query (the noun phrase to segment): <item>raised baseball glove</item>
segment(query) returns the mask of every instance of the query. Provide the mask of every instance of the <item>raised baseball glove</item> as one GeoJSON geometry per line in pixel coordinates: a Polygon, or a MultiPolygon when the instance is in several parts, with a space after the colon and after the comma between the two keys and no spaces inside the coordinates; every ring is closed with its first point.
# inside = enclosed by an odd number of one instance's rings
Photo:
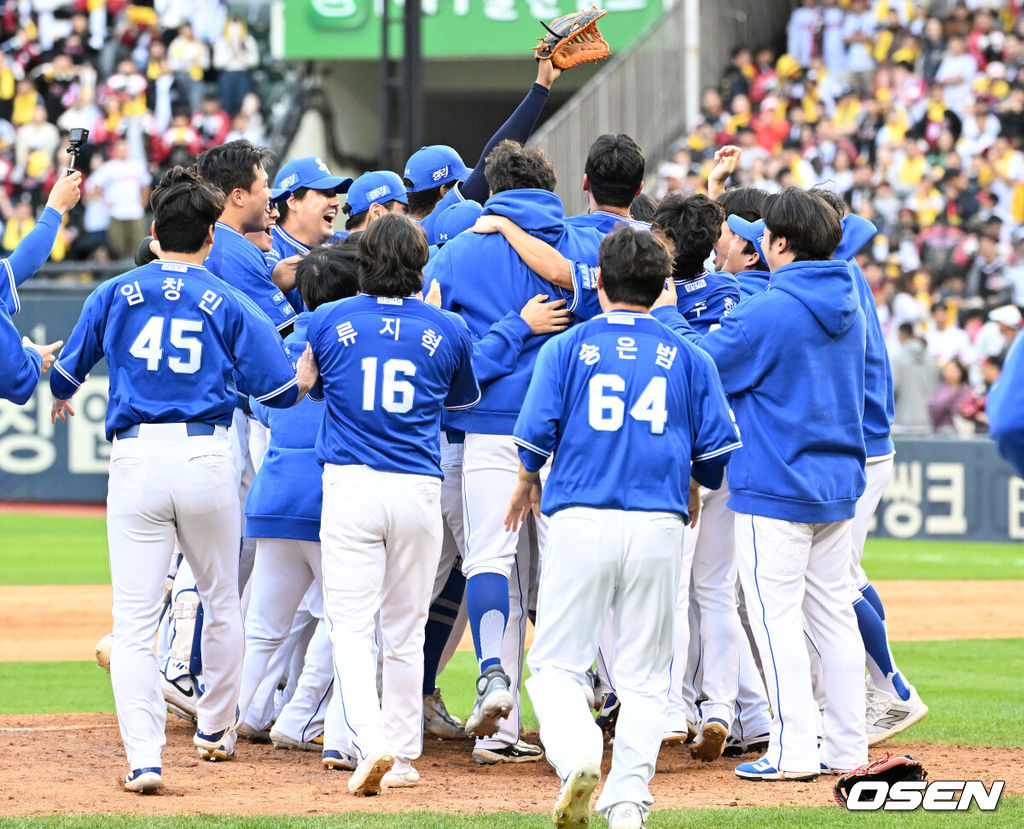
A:
{"type": "Polygon", "coordinates": [[[605,9],[599,9],[595,6],[590,9],[568,14],[558,18],[549,25],[541,21],[548,34],[542,38],[534,50],[537,60],[550,60],[557,68],[565,70],[587,62],[598,62],[608,57],[611,53],[609,45],[603,38],[596,22],[607,13],[605,9]]]}
{"type": "Polygon", "coordinates": [[[924,781],[927,777],[927,773],[920,761],[908,755],[893,756],[887,755],[886,757],[864,765],[846,774],[840,776],[833,789],[834,796],[840,805],[846,805],[852,787],[857,783],[863,781],[884,781],[890,785],[904,781],[924,781]]]}

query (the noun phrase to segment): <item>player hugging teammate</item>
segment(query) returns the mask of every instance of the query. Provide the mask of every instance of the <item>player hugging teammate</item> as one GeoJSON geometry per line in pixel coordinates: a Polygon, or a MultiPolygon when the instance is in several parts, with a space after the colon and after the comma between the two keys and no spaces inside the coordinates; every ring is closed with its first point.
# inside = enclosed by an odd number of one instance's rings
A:
{"type": "MultiPolygon", "coordinates": [[[[589,213],[567,218],[555,190],[556,172],[543,151],[524,147],[559,69],[545,58],[527,95],[469,169],[452,147],[424,147],[403,169],[337,178],[319,158],[296,158],[281,167],[271,191],[266,151],[239,140],[205,152],[194,170],[170,170],[153,193],[154,240],[140,246],[140,266],[95,289],[50,374],[54,419],[73,415],[73,395],[99,358],[112,367],[106,434],[112,442],[107,524],[115,603],[109,666],[128,763],[125,789],[145,793],[162,788],[165,709],[196,721],[195,745],[203,760],[229,760],[241,739],[319,753],[325,769],[351,771],[347,786],[357,796],[418,784],[422,735],[474,740],[470,756],[481,765],[549,760],[561,780],[552,817],[556,826],[586,827],[600,776],[605,732],[615,734],[611,771],[596,806],[617,829],[643,827],[653,802],[649,788],[660,749],[682,742],[699,761],[753,754],[735,773],[749,780],[805,780],[863,765],[868,746],[914,725],[928,710],[896,667],[886,637],[882,605],[859,565],[866,529],[892,468],[892,382],[870,293],[852,255],[874,230],[823,195],[791,188],[774,195],[723,187],[740,158],[737,148],[720,149],[706,195],[670,196],[657,205],[650,225],[630,215],[645,174],[642,149],[626,135],[597,136],[582,172],[589,213]],[[478,662],[477,699],[465,723],[448,712],[435,681],[469,625],[478,662]],[[540,746],[519,733],[526,621],[537,625],[527,686],[540,722],[540,746]],[[343,195],[349,234],[333,230],[343,195]]],[[[21,402],[57,347],[19,346],[4,312],[4,395],[21,402]]],[[[76,199],[77,179],[68,176],[50,199],[57,215],[76,199]]],[[[4,284],[3,310],[17,308],[15,285],[31,272],[12,256],[19,276],[4,284]]],[[[1011,452],[1020,444],[1010,416],[999,434],[1011,452]]]]}

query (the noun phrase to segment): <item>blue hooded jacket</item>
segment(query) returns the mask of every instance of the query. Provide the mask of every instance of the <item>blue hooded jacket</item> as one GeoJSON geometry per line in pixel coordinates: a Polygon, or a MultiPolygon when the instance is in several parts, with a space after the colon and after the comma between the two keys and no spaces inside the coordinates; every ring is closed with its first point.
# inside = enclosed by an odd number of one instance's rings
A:
{"type": "Polygon", "coordinates": [[[722,318],[720,328],[699,339],[674,307],[656,309],[655,316],[697,341],[713,357],[735,413],[744,445],[733,454],[729,469],[730,507],[734,511],[801,523],[827,523],[851,518],[866,482],[864,467],[866,458],[862,424],[864,404],[865,322],[852,274],[846,261],[797,261],[773,272],[770,290],[741,302],[730,315],[722,318]]]}
{"type": "MultiPolygon", "coordinates": [[[[255,538],[276,538],[319,541],[322,501],[322,469],[316,460],[315,445],[326,405],[324,401],[316,401],[307,396],[294,407],[286,409],[274,409],[252,401],[253,415],[270,430],[270,440],[263,462],[250,487],[245,502],[245,536],[255,538]]],[[[301,356],[307,345],[306,334],[310,314],[307,310],[298,316],[293,330],[284,341],[284,348],[293,361],[301,356]]]]}
{"type": "Polygon", "coordinates": [[[866,328],[864,430],[867,458],[888,456],[895,452],[890,430],[894,419],[894,392],[891,366],[872,291],[862,270],[853,257],[878,231],[870,221],[851,214],[842,221],[843,236],[834,256],[836,260],[847,260],[855,280],[861,308],[865,314],[866,328]]]}
{"type": "Polygon", "coordinates": [[[1024,344],[1024,335],[1017,334],[999,379],[990,390],[986,402],[986,409],[989,419],[991,434],[1001,455],[1012,464],[1018,475],[1024,476],[1024,344]]]}
{"type": "MultiPolygon", "coordinates": [[[[545,281],[531,271],[502,235],[463,233],[446,243],[425,267],[426,281],[438,279],[444,309],[457,313],[465,320],[475,341],[483,340],[496,322],[519,310],[536,294],[548,294],[551,299],[566,298],[570,312],[576,308],[576,296],[545,281]]],[[[596,265],[600,243],[604,234],[594,228],[576,228],[565,225],[563,204],[553,192],[537,189],[518,189],[496,194],[485,202],[483,213],[505,216],[526,231],[552,245],[570,261],[596,265]]],[[[527,337],[512,371],[490,379],[479,377],[483,398],[471,409],[445,413],[445,427],[475,433],[511,435],[531,378],[540,347],[552,335],[527,337]]]]}

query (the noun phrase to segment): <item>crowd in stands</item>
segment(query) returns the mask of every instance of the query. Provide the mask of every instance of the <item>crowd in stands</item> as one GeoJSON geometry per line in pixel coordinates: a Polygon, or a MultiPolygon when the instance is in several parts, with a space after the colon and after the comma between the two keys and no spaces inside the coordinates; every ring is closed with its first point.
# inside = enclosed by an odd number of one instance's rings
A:
{"type": "Polygon", "coordinates": [[[260,101],[253,89],[252,71],[260,64],[260,51],[244,20],[230,16],[223,0],[150,0],[133,4],[119,0],[8,0],[0,3],[0,191],[0,215],[3,219],[2,248],[6,256],[32,228],[52,185],[67,164],[67,136],[73,127],[91,130],[77,165],[86,174],[81,205],[70,215],[57,240],[51,259],[100,260],[130,258],[143,233],[150,184],[175,163],[188,163],[204,149],[241,136],[260,143],[265,133],[260,101]]]}
{"type": "Polygon", "coordinates": [[[659,194],[700,190],[720,145],[735,144],[744,151],[730,185],[751,185],[773,192],[790,185],[827,188],[843,196],[852,212],[874,223],[878,233],[857,257],[875,293],[878,312],[889,343],[896,388],[896,434],[971,434],[987,431],[983,400],[1021,323],[1024,292],[1024,14],[1020,0],[801,0],[786,29],[786,50],[737,48],[717,87],[703,91],[701,123],[675,144],[671,158],[659,167],[659,194]]]}

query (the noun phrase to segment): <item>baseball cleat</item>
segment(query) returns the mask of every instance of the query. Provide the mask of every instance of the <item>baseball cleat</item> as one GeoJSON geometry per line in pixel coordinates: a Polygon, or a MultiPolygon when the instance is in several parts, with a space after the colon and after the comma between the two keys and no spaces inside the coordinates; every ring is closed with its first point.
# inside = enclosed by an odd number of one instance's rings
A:
{"type": "Polygon", "coordinates": [[[423,697],[423,733],[442,739],[463,739],[467,737],[464,724],[460,719],[450,714],[446,707],[439,688],[435,688],[432,694],[423,697]]]}
{"type": "Polygon", "coordinates": [[[622,802],[614,805],[608,810],[607,815],[610,829],[643,829],[644,821],[640,808],[636,803],[628,802],[622,802]]]}
{"type": "Polygon", "coordinates": [[[465,725],[465,735],[476,738],[493,736],[499,730],[499,721],[508,717],[513,707],[514,702],[510,687],[510,679],[499,664],[489,667],[477,680],[478,695],[473,710],[465,725]]]}
{"type": "Polygon", "coordinates": [[[929,708],[923,703],[914,687],[910,686],[910,697],[905,701],[876,688],[870,687],[867,700],[866,729],[868,745],[873,746],[907,730],[926,716],[929,708]]]}
{"type": "Polygon", "coordinates": [[[722,756],[725,743],[728,736],[728,726],[722,719],[712,717],[708,719],[701,731],[690,747],[690,752],[692,757],[703,762],[711,762],[722,756]]]}
{"type": "Polygon", "coordinates": [[[211,762],[231,759],[234,755],[237,735],[233,727],[210,733],[204,733],[197,730],[193,739],[193,743],[197,748],[200,758],[211,762]]]}
{"type": "Polygon", "coordinates": [[[110,658],[113,638],[113,634],[109,633],[100,640],[94,648],[94,655],[99,667],[103,668],[109,675],[110,671],[110,658]]]}
{"type": "Polygon", "coordinates": [[[238,738],[247,740],[250,742],[260,744],[268,744],[272,743],[270,730],[266,729],[258,729],[246,723],[244,723],[238,726],[237,732],[238,738]]]}
{"type": "Polygon", "coordinates": [[[374,754],[369,755],[359,762],[348,782],[349,791],[354,795],[361,796],[374,796],[381,792],[383,778],[391,769],[395,761],[394,756],[388,751],[380,751],[374,754]]]}
{"type": "Polygon", "coordinates": [[[607,694],[603,700],[597,717],[595,721],[607,738],[610,738],[614,736],[615,727],[619,711],[620,704],[616,694],[612,691],[607,694]]]}
{"type": "Polygon", "coordinates": [[[133,770],[125,777],[123,786],[127,791],[145,794],[156,792],[163,787],[160,767],[148,767],[133,770]]]}
{"type": "Polygon", "coordinates": [[[600,780],[600,762],[592,760],[583,763],[572,770],[563,785],[553,811],[553,825],[559,829],[579,829],[589,826],[591,818],[591,797],[600,780]]]}
{"type": "Polygon", "coordinates": [[[500,748],[486,748],[478,747],[473,750],[472,757],[477,764],[486,765],[513,763],[521,763],[537,761],[543,759],[544,751],[538,746],[519,740],[517,743],[500,748]]]}
{"type": "Polygon", "coordinates": [[[752,753],[763,753],[767,750],[769,743],[769,734],[765,733],[747,739],[743,739],[738,737],[729,736],[726,741],[725,747],[722,754],[727,757],[734,757],[752,753]]]}
{"type": "Polygon", "coordinates": [[[311,740],[307,741],[298,740],[280,731],[276,727],[271,729],[270,734],[270,739],[274,746],[279,749],[310,751],[322,751],[323,747],[323,735],[321,734],[311,740]]]}
{"type": "Polygon", "coordinates": [[[662,738],[662,745],[686,744],[692,741],[695,737],[697,733],[697,729],[695,725],[687,720],[685,731],[679,730],[664,731],[662,738]]]}
{"type": "Polygon", "coordinates": [[[330,770],[336,770],[355,771],[359,762],[352,756],[336,750],[328,749],[324,749],[322,756],[322,763],[325,769],[330,770]]]}
{"type": "Polygon", "coordinates": [[[407,770],[399,772],[392,770],[388,771],[383,777],[381,781],[381,788],[398,788],[411,787],[417,784],[420,779],[420,775],[416,769],[411,766],[407,770]]]}
{"type": "Polygon", "coordinates": [[[748,780],[757,781],[813,781],[819,776],[820,770],[808,772],[788,772],[782,771],[773,766],[765,757],[757,761],[738,765],[734,771],[737,777],[748,780]]]}
{"type": "Polygon", "coordinates": [[[161,688],[168,712],[178,717],[194,723],[197,717],[196,704],[199,696],[193,677],[187,676],[172,681],[161,675],[161,688]]]}

